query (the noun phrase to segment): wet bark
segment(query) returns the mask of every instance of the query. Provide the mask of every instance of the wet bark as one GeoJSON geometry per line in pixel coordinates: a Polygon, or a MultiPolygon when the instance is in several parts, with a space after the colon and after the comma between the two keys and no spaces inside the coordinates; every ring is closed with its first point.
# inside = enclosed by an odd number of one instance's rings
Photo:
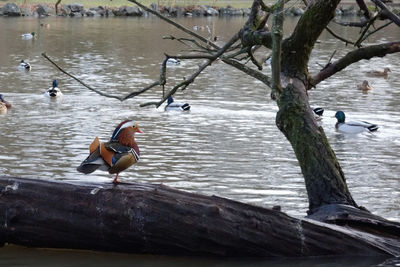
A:
{"type": "Polygon", "coordinates": [[[317,39],[333,17],[336,8],[340,1],[335,0],[327,1],[314,1],[308,8],[305,13],[300,19],[292,35],[283,41],[282,48],[282,64],[281,77],[283,86],[281,96],[276,100],[279,108],[276,119],[276,124],[290,142],[298,159],[305,181],[309,202],[309,215],[321,206],[329,204],[343,204],[357,207],[347,187],[344,174],[322,128],[317,123],[308,104],[308,96],[307,91],[309,84],[308,63],[312,50],[317,39]]]}
{"type": "Polygon", "coordinates": [[[309,201],[309,213],[311,214],[316,209],[323,205],[332,204],[345,204],[357,207],[347,187],[346,180],[335,154],[330,146],[323,129],[317,123],[308,104],[308,97],[303,83],[296,79],[292,79],[293,83],[288,84],[284,89],[282,94],[278,102],[279,110],[277,114],[276,121],[278,128],[282,131],[293,147],[304,177],[309,201]]]}
{"type": "MultiPolygon", "coordinates": [[[[56,182],[6,177],[0,177],[0,242],[33,247],[66,248],[135,253],[147,253],[173,255],[188,255],[250,257],[287,257],[333,255],[400,255],[400,224],[381,220],[392,227],[391,232],[385,231],[377,236],[370,232],[353,231],[345,227],[331,225],[308,219],[296,219],[276,210],[261,208],[213,196],[206,196],[175,190],[162,185],[140,184],[91,184],[56,182]]],[[[332,218],[332,208],[319,212],[321,219],[332,218]]],[[[366,216],[357,213],[362,219],[366,216]]],[[[351,214],[350,207],[347,213],[351,214]]]]}

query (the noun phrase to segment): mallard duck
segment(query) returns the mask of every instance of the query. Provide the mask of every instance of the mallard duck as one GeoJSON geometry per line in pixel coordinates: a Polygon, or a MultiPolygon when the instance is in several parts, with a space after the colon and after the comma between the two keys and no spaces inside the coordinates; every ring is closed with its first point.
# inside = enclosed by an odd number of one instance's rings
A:
{"type": "Polygon", "coordinates": [[[31,69],[31,65],[27,62],[26,62],[23,60],[22,59],[18,67],[23,70],[27,70],[30,71],[31,69]]]}
{"type": "Polygon", "coordinates": [[[180,60],[178,59],[172,58],[168,58],[167,62],[165,63],[168,65],[180,65],[180,60]]]}
{"type": "Polygon", "coordinates": [[[45,93],[45,95],[51,98],[54,98],[59,97],[63,95],[61,91],[58,87],[58,82],[55,78],[55,80],[53,80],[52,88],[51,86],[45,93]]]}
{"type": "Polygon", "coordinates": [[[343,111],[337,111],[335,115],[337,119],[337,124],[336,122],[335,128],[339,131],[345,133],[350,133],[354,134],[359,133],[366,131],[373,132],[378,130],[378,125],[363,121],[359,121],[345,122],[345,115],[343,111]]]}
{"type": "Polygon", "coordinates": [[[312,108],[314,115],[314,117],[318,120],[320,120],[322,115],[323,115],[324,111],[324,109],[320,107],[315,107],[317,108],[312,108]]]}
{"type": "Polygon", "coordinates": [[[29,40],[34,38],[35,36],[35,32],[30,32],[32,33],[26,33],[21,35],[21,38],[24,40],[29,40]]]}
{"type": "Polygon", "coordinates": [[[90,154],[81,164],[76,170],[85,174],[91,173],[98,169],[100,170],[107,171],[111,174],[116,174],[116,176],[112,183],[117,183],[119,173],[134,164],[139,160],[140,154],[139,148],[135,140],[134,136],[136,132],[141,133],[138,124],[131,120],[125,120],[116,127],[111,137],[109,142],[104,143],[100,142],[98,137],[96,137],[89,147],[90,154]]]}
{"type": "Polygon", "coordinates": [[[11,109],[11,105],[8,101],[7,102],[4,98],[2,94],[0,94],[0,114],[5,114],[10,107],[11,109]]]}
{"type": "Polygon", "coordinates": [[[388,78],[388,72],[391,72],[390,68],[386,67],[385,67],[383,71],[376,70],[370,71],[369,71],[366,73],[370,76],[381,77],[388,78]]]}
{"type": "Polygon", "coordinates": [[[187,103],[182,103],[174,102],[174,100],[172,96],[169,96],[168,98],[168,102],[164,109],[166,111],[189,111],[190,109],[190,105],[187,103]]]}
{"type": "Polygon", "coordinates": [[[366,80],[365,79],[362,83],[362,84],[357,85],[357,89],[364,91],[368,91],[372,89],[372,87],[370,86],[368,81],[366,80]]]}

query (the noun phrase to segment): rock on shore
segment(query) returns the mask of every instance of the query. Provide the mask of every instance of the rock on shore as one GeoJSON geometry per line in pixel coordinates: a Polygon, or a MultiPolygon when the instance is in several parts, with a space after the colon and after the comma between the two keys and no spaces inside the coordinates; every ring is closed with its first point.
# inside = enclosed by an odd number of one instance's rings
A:
{"type": "MultiPolygon", "coordinates": [[[[192,5],[183,7],[179,6],[159,6],[154,3],[149,7],[169,17],[190,16],[248,16],[250,13],[250,8],[235,8],[231,6],[223,7],[214,7],[203,5],[196,6],[192,5]]],[[[57,9],[59,9],[58,15],[62,16],[77,17],[93,17],[97,16],[101,17],[118,16],[136,16],[134,17],[148,16],[148,12],[143,11],[140,7],[133,6],[109,7],[98,6],[98,7],[84,8],[83,4],[77,3],[72,4],[63,5],[57,9]]],[[[41,4],[32,6],[24,5],[19,6],[14,3],[7,3],[0,8],[0,16],[31,16],[44,17],[56,14],[54,5],[47,5],[41,4]]],[[[342,16],[351,16],[359,14],[358,7],[351,5],[343,5],[338,8],[336,14],[342,16]]],[[[295,16],[300,16],[305,12],[301,7],[293,7],[286,9],[286,15],[295,16]]],[[[395,9],[393,5],[392,10],[395,14],[400,14],[400,9],[395,9]]]]}

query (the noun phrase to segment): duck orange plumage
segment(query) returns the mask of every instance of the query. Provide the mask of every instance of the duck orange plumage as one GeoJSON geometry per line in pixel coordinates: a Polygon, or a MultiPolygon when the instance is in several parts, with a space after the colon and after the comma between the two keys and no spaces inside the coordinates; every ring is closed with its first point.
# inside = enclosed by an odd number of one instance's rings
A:
{"type": "Polygon", "coordinates": [[[76,170],[85,174],[91,173],[98,169],[107,171],[111,174],[117,174],[113,182],[117,183],[119,173],[134,164],[139,160],[140,154],[139,148],[134,138],[135,133],[137,132],[141,133],[138,124],[131,120],[125,120],[118,125],[114,131],[109,142],[104,143],[99,141],[99,137],[96,137],[89,147],[89,155],[76,170]]]}

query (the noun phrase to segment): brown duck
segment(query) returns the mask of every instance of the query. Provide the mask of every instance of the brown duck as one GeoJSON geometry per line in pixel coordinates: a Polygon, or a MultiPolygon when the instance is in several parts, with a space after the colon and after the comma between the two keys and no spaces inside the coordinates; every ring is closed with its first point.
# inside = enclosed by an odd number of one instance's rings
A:
{"type": "Polygon", "coordinates": [[[362,83],[362,84],[357,85],[357,89],[364,91],[368,91],[372,89],[372,86],[370,86],[368,81],[366,80],[365,79],[362,83]]]}
{"type": "Polygon", "coordinates": [[[137,132],[141,133],[138,124],[131,120],[125,120],[118,125],[114,131],[109,142],[104,143],[99,141],[99,137],[96,137],[89,147],[90,153],[89,155],[76,170],[85,174],[91,173],[98,169],[107,171],[111,174],[116,174],[116,176],[112,183],[117,183],[119,173],[134,164],[139,160],[140,154],[139,148],[134,138],[135,133],[137,132]]]}
{"type": "Polygon", "coordinates": [[[390,68],[386,67],[385,67],[383,71],[376,70],[370,71],[369,71],[366,73],[370,76],[379,77],[384,77],[386,80],[388,77],[388,72],[391,72],[390,68]]]}

